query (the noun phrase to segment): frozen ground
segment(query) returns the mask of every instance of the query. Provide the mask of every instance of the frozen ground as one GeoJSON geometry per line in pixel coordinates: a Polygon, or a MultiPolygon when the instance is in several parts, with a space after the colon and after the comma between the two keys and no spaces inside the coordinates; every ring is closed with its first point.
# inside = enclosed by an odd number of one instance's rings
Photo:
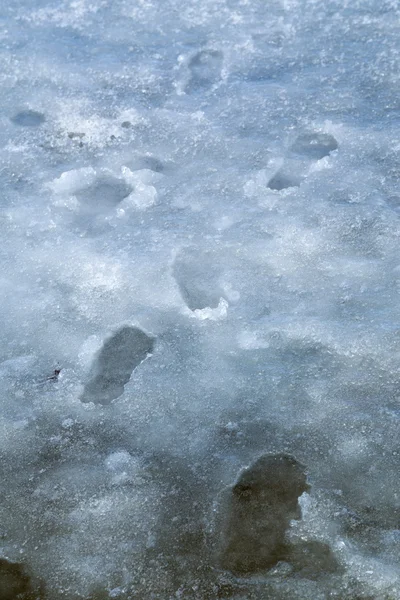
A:
{"type": "Polygon", "coordinates": [[[400,390],[400,195],[399,4],[390,0],[14,0],[1,3],[0,55],[1,291],[0,558],[16,563],[41,584],[45,600],[161,599],[400,600],[399,394],[400,390]],[[242,577],[214,562],[219,498],[262,453],[289,453],[306,466],[311,491],[300,496],[303,518],[290,526],[291,556],[268,571],[242,577]]]}

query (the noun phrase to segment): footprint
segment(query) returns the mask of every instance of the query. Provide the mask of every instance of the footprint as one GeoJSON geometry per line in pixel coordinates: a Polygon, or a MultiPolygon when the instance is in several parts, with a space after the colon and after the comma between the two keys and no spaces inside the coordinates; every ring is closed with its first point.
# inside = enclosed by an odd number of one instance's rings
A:
{"type": "Polygon", "coordinates": [[[104,175],[99,177],[90,185],[75,192],[74,194],[80,203],[85,212],[91,212],[98,213],[110,210],[124,200],[133,190],[132,186],[121,180],[114,177],[104,175]]]}
{"type": "Polygon", "coordinates": [[[46,120],[43,114],[39,112],[31,110],[24,110],[11,117],[11,121],[18,126],[37,127],[42,124],[46,120]]]}
{"type": "Polygon", "coordinates": [[[24,600],[35,599],[40,600],[41,596],[40,589],[34,589],[31,579],[21,564],[17,563],[13,563],[3,558],[0,558],[0,594],[1,600],[13,600],[17,599],[24,600]]]}
{"type": "Polygon", "coordinates": [[[314,161],[319,160],[328,155],[339,147],[335,138],[331,134],[321,133],[304,133],[297,138],[289,150],[294,153],[314,161]]]}
{"type": "Polygon", "coordinates": [[[144,155],[136,158],[132,165],[131,170],[138,170],[147,169],[157,173],[162,173],[164,170],[164,166],[161,160],[153,156],[149,155],[144,155]]]}
{"type": "Polygon", "coordinates": [[[207,50],[202,50],[195,54],[189,61],[188,66],[190,73],[189,81],[187,82],[185,90],[188,93],[194,93],[200,91],[205,91],[209,89],[220,79],[222,66],[223,56],[221,51],[209,49],[207,50]]]}
{"type": "Polygon", "coordinates": [[[299,135],[291,147],[282,167],[278,171],[268,182],[268,188],[279,191],[291,187],[298,187],[304,180],[307,175],[312,164],[328,155],[339,147],[335,138],[331,134],[310,132],[299,135]]]}
{"type": "Polygon", "coordinates": [[[315,540],[305,541],[303,540],[293,545],[287,547],[287,553],[285,557],[288,562],[292,565],[294,573],[304,578],[311,579],[316,579],[327,574],[337,573],[340,574],[344,572],[337,560],[329,545],[315,540]]]}
{"type": "Polygon", "coordinates": [[[302,181],[302,179],[299,175],[286,173],[282,168],[268,181],[268,188],[279,191],[291,187],[299,187],[302,181]]]}
{"type": "Polygon", "coordinates": [[[220,274],[220,269],[215,266],[215,262],[209,252],[202,252],[195,248],[187,248],[178,255],[173,266],[173,275],[178,285],[183,299],[190,310],[203,309],[207,307],[216,308],[219,304],[220,299],[223,295],[223,291],[219,286],[218,281],[220,274]]]}
{"type": "Polygon", "coordinates": [[[91,402],[98,404],[106,405],[123,394],[125,386],[128,382],[135,368],[146,359],[153,349],[155,340],[137,327],[125,326],[115,332],[110,338],[106,339],[93,364],[81,398],[82,403],[91,402]]]}
{"type": "Polygon", "coordinates": [[[222,523],[218,560],[220,567],[238,575],[249,575],[269,569],[284,557],[286,548],[285,536],[292,519],[301,519],[301,511],[298,501],[299,496],[310,489],[306,481],[305,467],[293,457],[285,454],[267,455],[262,456],[241,473],[235,484],[230,488],[220,508],[222,523]]]}

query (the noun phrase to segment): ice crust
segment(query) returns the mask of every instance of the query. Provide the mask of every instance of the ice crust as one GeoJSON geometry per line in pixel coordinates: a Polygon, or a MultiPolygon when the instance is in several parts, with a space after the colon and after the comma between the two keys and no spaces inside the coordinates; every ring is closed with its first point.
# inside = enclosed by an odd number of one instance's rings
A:
{"type": "Polygon", "coordinates": [[[20,0],[2,5],[0,38],[1,124],[0,140],[1,206],[0,286],[2,326],[0,349],[0,597],[19,593],[22,600],[152,600],[157,599],[400,600],[400,406],[400,255],[399,4],[390,0],[164,0],[20,0]],[[290,521],[284,514],[279,534],[288,548],[284,558],[254,573],[217,557],[233,509],[223,502],[243,473],[264,456],[289,455],[304,466],[311,489],[299,497],[302,519],[290,521]]]}

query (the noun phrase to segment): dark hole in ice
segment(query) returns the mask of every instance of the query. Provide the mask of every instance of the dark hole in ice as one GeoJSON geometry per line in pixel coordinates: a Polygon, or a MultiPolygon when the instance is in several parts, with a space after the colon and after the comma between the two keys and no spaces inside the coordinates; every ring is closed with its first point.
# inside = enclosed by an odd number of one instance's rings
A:
{"type": "Polygon", "coordinates": [[[22,565],[10,562],[4,558],[0,558],[0,600],[35,600],[40,598],[40,590],[35,590],[30,577],[26,573],[22,565]]]}
{"type": "Polygon", "coordinates": [[[217,50],[202,50],[192,57],[188,65],[191,74],[190,79],[186,87],[186,91],[190,93],[203,89],[204,90],[209,89],[214,83],[220,79],[223,56],[221,52],[217,50]]]}
{"type": "Polygon", "coordinates": [[[21,126],[36,127],[42,124],[46,120],[43,114],[39,112],[31,110],[24,110],[11,117],[11,121],[15,124],[21,126]]]}
{"type": "Polygon", "coordinates": [[[298,498],[302,493],[309,490],[305,473],[305,467],[292,456],[284,454],[268,455],[262,456],[249,467],[243,471],[231,489],[224,507],[225,515],[218,561],[222,568],[240,575],[251,574],[271,568],[285,555],[286,548],[285,535],[291,520],[302,518],[298,498]]]}
{"type": "Polygon", "coordinates": [[[132,192],[133,188],[122,180],[109,176],[101,176],[93,184],[76,192],[75,195],[77,197],[81,204],[93,210],[105,210],[113,208],[128,196],[132,192]]]}
{"type": "Polygon", "coordinates": [[[302,181],[300,179],[285,173],[279,170],[268,182],[268,188],[279,191],[287,188],[294,187],[298,187],[302,181]]]}
{"type": "Polygon", "coordinates": [[[291,147],[292,152],[312,160],[319,160],[328,155],[339,147],[335,138],[331,134],[323,133],[304,133],[297,138],[291,147]]]}
{"type": "Polygon", "coordinates": [[[129,381],[133,371],[152,351],[154,346],[154,338],[149,336],[137,327],[123,326],[105,341],[92,367],[81,398],[82,402],[92,402],[105,405],[123,394],[125,385],[129,381]]]}

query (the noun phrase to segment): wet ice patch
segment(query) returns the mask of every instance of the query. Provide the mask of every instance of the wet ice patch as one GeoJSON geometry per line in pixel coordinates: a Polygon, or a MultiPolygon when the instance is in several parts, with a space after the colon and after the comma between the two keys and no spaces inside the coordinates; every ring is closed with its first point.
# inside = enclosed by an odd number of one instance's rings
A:
{"type": "Polygon", "coordinates": [[[108,404],[123,394],[125,386],[131,378],[132,373],[148,356],[152,352],[154,345],[154,339],[136,327],[126,326],[121,328],[104,342],[92,366],[81,397],[82,402],[92,402],[96,404],[108,404]]]}

